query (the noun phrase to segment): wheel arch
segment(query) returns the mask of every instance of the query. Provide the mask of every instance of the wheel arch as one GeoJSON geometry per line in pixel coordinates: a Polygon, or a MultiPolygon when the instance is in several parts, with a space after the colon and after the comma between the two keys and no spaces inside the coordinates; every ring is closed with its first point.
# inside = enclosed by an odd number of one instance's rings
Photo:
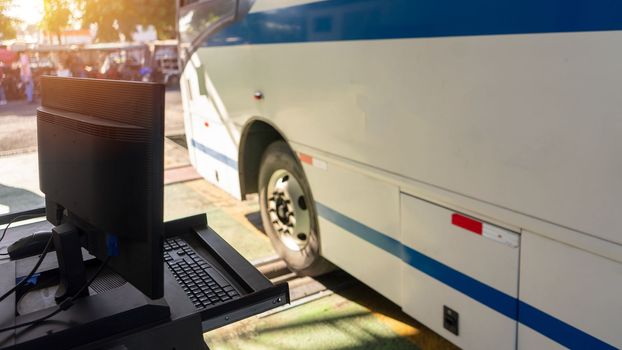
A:
{"type": "Polygon", "coordinates": [[[259,174],[259,170],[262,157],[267,147],[272,143],[280,140],[286,142],[290,148],[289,143],[283,133],[269,121],[262,118],[253,117],[245,125],[242,131],[238,151],[238,168],[241,198],[245,199],[247,194],[257,193],[258,189],[257,181],[259,174]]]}

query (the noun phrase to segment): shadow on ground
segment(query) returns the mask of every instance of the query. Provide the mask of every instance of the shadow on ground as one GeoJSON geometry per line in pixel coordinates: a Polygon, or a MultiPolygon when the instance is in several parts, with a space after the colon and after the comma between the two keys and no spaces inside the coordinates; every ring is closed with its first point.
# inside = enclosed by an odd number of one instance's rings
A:
{"type": "Polygon", "coordinates": [[[264,234],[266,234],[262,224],[261,214],[259,211],[255,211],[247,214],[245,214],[245,216],[249,223],[251,223],[256,229],[264,234]]]}
{"type": "Polygon", "coordinates": [[[206,333],[205,338],[211,350],[271,349],[280,350],[316,350],[325,349],[358,350],[370,349],[385,350],[432,349],[456,349],[456,347],[401,311],[400,307],[393,303],[342,270],[338,270],[316,279],[335,293],[335,294],[262,318],[253,318],[239,323],[228,328],[206,333]]]}
{"type": "MultiPolygon", "coordinates": [[[[392,328],[399,334],[410,341],[421,349],[458,349],[457,347],[437,334],[402,311],[400,307],[361,282],[351,277],[353,281],[350,287],[333,290],[345,299],[349,300],[371,311],[378,317],[385,320],[391,320],[392,328]]],[[[381,345],[378,349],[385,349],[381,345]]]]}

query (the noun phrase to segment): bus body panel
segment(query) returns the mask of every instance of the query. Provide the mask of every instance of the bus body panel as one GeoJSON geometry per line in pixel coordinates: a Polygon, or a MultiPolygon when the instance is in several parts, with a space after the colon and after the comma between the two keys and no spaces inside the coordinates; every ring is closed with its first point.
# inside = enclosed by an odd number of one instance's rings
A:
{"type": "Polygon", "coordinates": [[[403,281],[403,310],[408,313],[444,337],[462,348],[511,349],[515,347],[517,320],[516,313],[518,293],[519,261],[519,234],[509,231],[408,195],[401,194],[403,281]],[[444,328],[445,307],[449,307],[459,314],[457,335],[444,328]],[[481,225],[475,227],[455,225],[461,221],[481,225]],[[504,236],[507,240],[500,240],[495,236],[489,236],[489,232],[504,236]]]}
{"type": "MultiPolygon", "coordinates": [[[[418,181],[621,244],[622,238],[615,228],[617,220],[616,208],[622,207],[622,186],[610,186],[622,177],[622,158],[615,156],[622,151],[622,121],[618,116],[622,108],[616,88],[622,82],[622,57],[622,33],[599,33],[449,38],[264,45],[252,46],[255,68],[253,86],[248,86],[248,96],[255,90],[262,90],[266,100],[258,102],[256,113],[269,118],[284,131],[291,140],[418,181]]],[[[250,98],[236,93],[233,98],[250,98]]],[[[238,83],[223,80],[224,85],[238,83]]]]}
{"type": "Polygon", "coordinates": [[[397,304],[401,306],[401,259],[377,246],[368,243],[352,233],[365,234],[369,231],[381,232],[397,242],[400,238],[399,205],[399,191],[398,187],[326,161],[320,157],[314,157],[311,164],[302,161],[307,178],[312,189],[320,226],[321,235],[320,239],[322,255],[397,304]],[[356,218],[356,222],[350,218],[356,218]]]}
{"type": "MultiPolygon", "coordinates": [[[[344,25],[349,9],[309,11],[300,7],[307,27],[323,29],[309,36],[311,42],[209,45],[198,50],[183,72],[188,88],[187,121],[191,128],[188,138],[192,161],[202,175],[239,198],[237,167],[240,136],[250,118],[262,118],[277,126],[296,153],[319,160],[319,164],[303,164],[319,212],[322,252],[329,259],[403,307],[405,311],[464,348],[552,348],[590,344],[601,348],[622,347],[616,325],[620,325],[619,306],[612,294],[621,287],[622,237],[616,221],[622,204],[622,117],[622,100],[618,87],[622,85],[622,31],[456,36],[367,40],[323,41],[344,25]],[[490,241],[479,247],[472,236],[457,244],[446,218],[454,211],[521,234],[520,248],[497,247],[490,241]],[[443,280],[412,266],[409,252],[435,266],[448,266],[479,290],[498,290],[502,306],[516,302],[516,313],[504,312],[443,280]],[[455,336],[442,328],[440,305],[454,304],[465,320],[463,336],[455,336]],[[571,335],[578,343],[568,343],[554,333],[556,329],[571,335]],[[583,264],[582,276],[576,277],[572,258],[583,264]],[[216,182],[214,170],[233,180],[216,182]],[[541,319],[521,319],[521,306],[525,315],[539,315],[541,319]],[[210,133],[201,118],[215,126],[210,133]],[[594,285],[580,283],[583,276],[594,285]],[[264,99],[252,98],[259,91],[264,99]]],[[[257,0],[248,17],[260,14],[267,18],[316,1],[257,0]]],[[[322,4],[355,4],[347,0],[326,0],[322,4]]],[[[248,24],[244,18],[230,26],[248,24]]],[[[275,29],[281,23],[265,21],[275,29]]],[[[231,43],[242,39],[230,35],[231,43]]]]}
{"type": "Polygon", "coordinates": [[[231,118],[236,125],[249,116],[267,117],[286,132],[288,139],[424,183],[620,244],[622,239],[615,227],[617,217],[615,208],[622,207],[622,186],[610,186],[622,176],[622,159],[614,156],[622,151],[622,120],[617,117],[622,108],[616,88],[622,79],[622,54],[622,32],[597,32],[483,37],[416,39],[220,47],[198,50],[201,56],[231,118]],[[253,59],[240,64],[228,64],[229,58],[250,51],[253,59]],[[266,100],[253,101],[254,91],[262,91],[266,100]],[[533,190],[545,187],[547,191],[533,190]]]}
{"type": "Polygon", "coordinates": [[[540,331],[550,338],[570,348],[622,348],[622,334],[619,326],[622,322],[622,302],[620,302],[620,291],[622,291],[622,264],[524,230],[521,237],[520,296],[519,315],[521,324],[540,331]]]}
{"type": "Polygon", "coordinates": [[[541,334],[526,326],[519,324],[518,327],[518,334],[517,349],[522,350],[530,350],[534,349],[543,350],[563,350],[567,348],[558,343],[557,343],[541,334]]]}
{"type": "Polygon", "coordinates": [[[203,177],[212,183],[219,186],[237,198],[241,198],[238,176],[238,150],[240,130],[230,118],[220,99],[218,91],[214,87],[210,79],[205,73],[206,67],[198,56],[193,56],[192,61],[185,67],[181,82],[181,86],[184,98],[186,137],[189,150],[191,163],[203,177]]]}

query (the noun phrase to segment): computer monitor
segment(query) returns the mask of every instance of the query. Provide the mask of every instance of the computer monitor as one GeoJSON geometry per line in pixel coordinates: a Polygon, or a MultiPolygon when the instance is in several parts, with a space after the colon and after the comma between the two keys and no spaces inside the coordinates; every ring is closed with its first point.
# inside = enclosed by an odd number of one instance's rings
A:
{"type": "Polygon", "coordinates": [[[51,77],[43,76],[41,80],[41,106],[37,111],[40,189],[45,195],[47,219],[55,226],[55,235],[62,238],[54,238],[61,271],[61,284],[70,291],[57,292],[58,298],[66,297],[82,285],[84,280],[81,253],[76,259],[76,249],[83,247],[101,261],[110,255],[109,266],[147,296],[153,299],[163,297],[163,176],[164,130],[164,86],[160,84],[124,81],[51,77]]]}

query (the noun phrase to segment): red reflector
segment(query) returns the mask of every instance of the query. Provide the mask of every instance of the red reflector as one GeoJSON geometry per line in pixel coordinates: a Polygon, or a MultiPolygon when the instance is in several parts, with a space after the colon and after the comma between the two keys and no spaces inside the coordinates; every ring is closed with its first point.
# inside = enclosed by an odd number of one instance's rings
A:
{"type": "Polygon", "coordinates": [[[209,123],[206,121],[205,120],[204,125],[205,127],[209,127],[209,123]]]}
{"type": "Polygon", "coordinates": [[[312,157],[308,155],[303,153],[299,153],[299,157],[301,161],[301,162],[306,163],[312,165],[312,157]]]}
{"type": "Polygon", "coordinates": [[[454,213],[452,216],[452,224],[460,227],[480,235],[482,235],[483,229],[483,225],[482,223],[465,216],[458,214],[454,213]]]}

